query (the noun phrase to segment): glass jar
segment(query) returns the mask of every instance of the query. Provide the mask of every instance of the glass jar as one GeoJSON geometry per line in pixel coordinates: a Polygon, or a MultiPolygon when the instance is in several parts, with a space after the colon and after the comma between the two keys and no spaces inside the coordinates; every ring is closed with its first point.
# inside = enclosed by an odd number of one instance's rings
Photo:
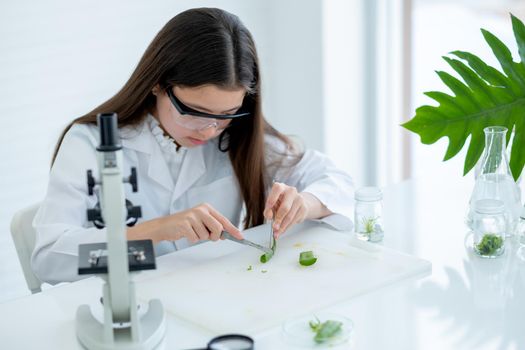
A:
{"type": "Polygon", "coordinates": [[[474,216],[474,229],[473,246],[475,253],[482,257],[489,258],[493,258],[501,255],[504,251],[504,247],[507,225],[505,213],[505,205],[503,201],[491,199],[484,199],[482,200],[477,200],[474,204],[475,211],[474,216]]]}
{"type": "Polygon", "coordinates": [[[356,201],[354,217],[355,221],[355,232],[358,239],[374,242],[378,242],[382,240],[384,236],[383,228],[382,209],[382,201],[383,195],[381,189],[374,187],[364,187],[356,191],[355,196],[356,201]]]}

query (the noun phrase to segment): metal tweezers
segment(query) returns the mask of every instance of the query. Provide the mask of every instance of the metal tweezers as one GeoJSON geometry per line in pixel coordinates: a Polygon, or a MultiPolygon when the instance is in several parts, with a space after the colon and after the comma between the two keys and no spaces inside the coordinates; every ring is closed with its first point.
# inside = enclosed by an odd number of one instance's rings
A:
{"type": "Polygon", "coordinates": [[[221,235],[221,237],[232,241],[258,249],[262,251],[267,254],[272,253],[272,250],[268,248],[262,246],[258,244],[248,240],[244,239],[240,239],[236,238],[227,232],[223,231],[221,235]]]}
{"type": "Polygon", "coordinates": [[[270,222],[270,232],[269,247],[272,251],[273,253],[274,241],[275,241],[273,225],[274,221],[274,219],[272,215],[272,220],[270,222]]]}

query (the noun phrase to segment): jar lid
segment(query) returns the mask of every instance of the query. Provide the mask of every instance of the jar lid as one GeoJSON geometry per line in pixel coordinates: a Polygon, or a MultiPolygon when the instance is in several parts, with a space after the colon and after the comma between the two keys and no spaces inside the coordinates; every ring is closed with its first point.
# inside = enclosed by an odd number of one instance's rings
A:
{"type": "Polygon", "coordinates": [[[504,202],[499,200],[491,199],[483,199],[481,200],[477,200],[475,203],[475,211],[479,213],[486,214],[496,214],[503,213],[505,208],[504,206],[504,202]]]}
{"type": "Polygon", "coordinates": [[[375,201],[380,200],[384,197],[383,196],[381,189],[377,187],[363,187],[358,190],[357,190],[355,194],[355,198],[356,200],[365,201],[375,201]]]}

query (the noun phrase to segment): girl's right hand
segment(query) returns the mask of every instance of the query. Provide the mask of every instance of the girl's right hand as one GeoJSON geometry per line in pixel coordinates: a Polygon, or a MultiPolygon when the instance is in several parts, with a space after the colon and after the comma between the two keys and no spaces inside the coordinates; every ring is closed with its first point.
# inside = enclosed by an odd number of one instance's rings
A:
{"type": "Polygon", "coordinates": [[[222,215],[206,202],[190,209],[167,216],[162,218],[162,235],[164,240],[177,240],[181,238],[187,238],[189,242],[194,243],[201,240],[210,240],[215,241],[219,240],[223,231],[226,231],[236,238],[243,239],[242,235],[239,229],[232,224],[227,218],[222,215]]]}

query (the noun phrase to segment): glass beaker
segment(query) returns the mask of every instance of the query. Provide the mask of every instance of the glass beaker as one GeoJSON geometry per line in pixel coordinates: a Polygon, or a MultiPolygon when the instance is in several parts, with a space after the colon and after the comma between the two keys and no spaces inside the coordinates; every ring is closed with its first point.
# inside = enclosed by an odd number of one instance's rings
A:
{"type": "Polygon", "coordinates": [[[475,211],[474,218],[474,228],[473,247],[475,252],[481,257],[492,258],[499,256],[503,253],[507,226],[504,212],[505,208],[503,201],[490,199],[477,200],[474,204],[475,211]]]}
{"type": "Polygon", "coordinates": [[[484,129],[485,137],[485,147],[481,162],[479,175],[476,179],[475,185],[470,200],[470,206],[467,221],[468,226],[473,229],[474,204],[477,200],[486,199],[492,199],[501,200],[504,204],[504,212],[507,226],[506,233],[509,236],[515,232],[521,210],[520,193],[518,186],[512,177],[506,152],[506,138],[507,128],[500,126],[491,126],[484,129]]]}
{"type": "Polygon", "coordinates": [[[378,242],[382,240],[384,236],[382,213],[382,199],[383,197],[381,189],[374,187],[364,187],[356,191],[355,196],[356,201],[355,208],[355,232],[358,239],[374,242],[378,242]]]}

